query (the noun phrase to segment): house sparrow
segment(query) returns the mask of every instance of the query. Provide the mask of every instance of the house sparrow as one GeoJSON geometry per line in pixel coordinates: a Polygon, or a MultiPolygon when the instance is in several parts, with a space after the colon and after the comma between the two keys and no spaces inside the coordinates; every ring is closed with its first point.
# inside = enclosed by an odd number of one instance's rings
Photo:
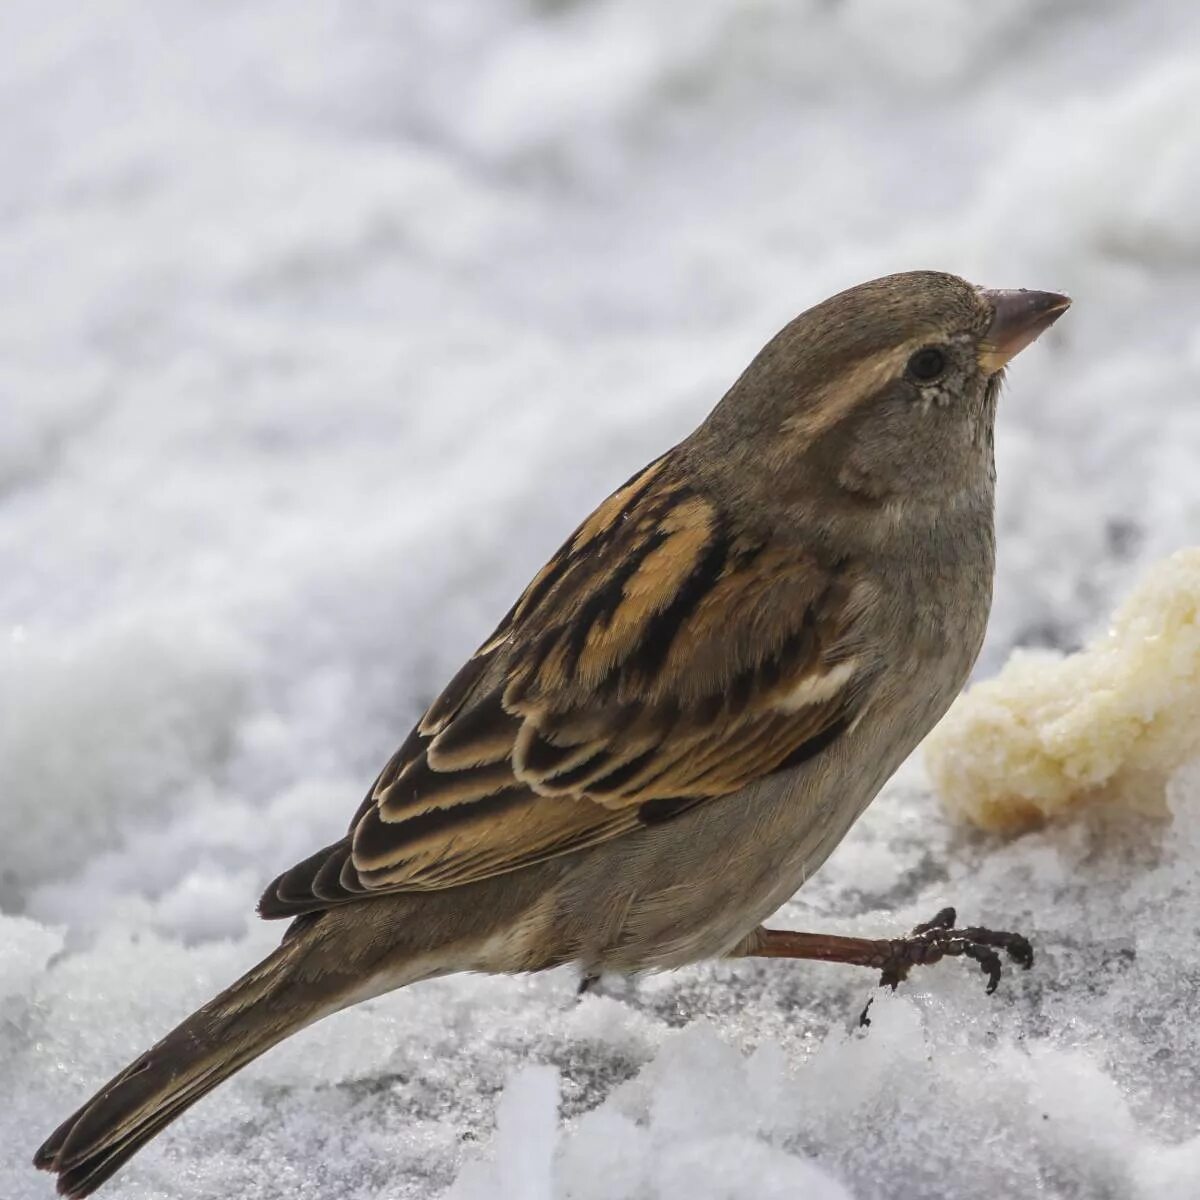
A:
{"type": "Polygon", "coordinates": [[[573,533],[435,702],[377,778],[343,838],[278,876],[258,905],[264,918],[292,918],[280,947],[124,1070],[50,1136],[34,1158],[70,1197],[85,1197],[195,1100],[283,1038],[336,1010],[406,984],[459,971],[527,972],[575,962],[585,975],[669,968],[716,956],[760,955],[845,961],[879,969],[893,986],[915,964],[954,954],[975,958],[995,985],[1001,949],[1028,965],[1029,944],[1017,935],[955,929],[952,909],[902,939],[874,940],[769,930],[760,926],[824,860],[904,758],[938,720],[966,680],[984,636],[993,580],[993,421],[1005,363],[1064,313],[1070,300],[1055,293],[981,290],[950,274],[912,271],[861,284],[806,311],[771,339],[698,429],[615,491],[573,533]]]}

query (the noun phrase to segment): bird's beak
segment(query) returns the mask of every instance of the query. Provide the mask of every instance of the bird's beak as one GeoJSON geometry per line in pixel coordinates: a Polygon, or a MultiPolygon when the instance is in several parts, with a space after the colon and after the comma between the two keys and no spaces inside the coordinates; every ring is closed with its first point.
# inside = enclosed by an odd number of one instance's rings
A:
{"type": "Polygon", "coordinates": [[[980,295],[992,306],[993,319],[979,347],[978,355],[981,368],[988,376],[999,371],[1009,360],[1035,340],[1067,310],[1072,301],[1067,297],[1056,293],[1023,290],[983,290],[980,295]]]}

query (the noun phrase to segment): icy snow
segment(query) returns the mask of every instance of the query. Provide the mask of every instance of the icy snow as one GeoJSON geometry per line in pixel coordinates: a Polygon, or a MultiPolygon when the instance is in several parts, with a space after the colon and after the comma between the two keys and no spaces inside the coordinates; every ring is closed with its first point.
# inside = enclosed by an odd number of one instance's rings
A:
{"type": "MultiPolygon", "coordinates": [[[[1200,489],[1200,8],[1183,0],[897,4],[892,0],[467,0],[393,4],[118,0],[69,7],[7,0],[0,8],[0,1095],[0,1196],[21,1200],[52,1194],[27,1161],[41,1138],[92,1089],[270,947],[280,933],[251,912],[263,882],[341,830],[367,782],[418,713],[575,521],[609,489],[697,422],[766,337],[798,310],[842,286],[898,268],[945,267],[987,284],[1066,290],[1075,309],[1013,368],[998,431],[1000,556],[995,611],[979,674],[994,674],[1016,646],[1076,650],[1151,563],[1198,540],[1200,489]]],[[[949,823],[914,760],[778,921],[798,927],[889,935],[954,902],[964,920],[1018,928],[1036,939],[1039,961],[987,998],[977,971],[947,962],[874,1001],[869,1030],[855,1028],[873,981],[849,968],[783,963],[707,964],[574,1001],[572,977],[436,980],[363,1005],[304,1031],[197,1106],[107,1187],[114,1200],[224,1196],[325,1200],[693,1198],[1176,1197],[1200,1193],[1200,1049],[1192,1017],[1200,975],[1200,777],[1185,767],[1167,787],[1167,823],[1110,810],[1005,841],[949,823]]]]}

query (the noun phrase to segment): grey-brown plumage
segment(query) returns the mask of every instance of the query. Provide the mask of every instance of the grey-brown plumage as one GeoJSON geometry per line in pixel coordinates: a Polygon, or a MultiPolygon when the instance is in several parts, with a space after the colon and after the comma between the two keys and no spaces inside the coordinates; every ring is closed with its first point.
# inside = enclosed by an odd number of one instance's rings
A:
{"type": "Polygon", "coordinates": [[[1051,293],[982,291],[951,275],[916,271],[860,285],[804,313],[772,339],[695,433],[620,487],[576,530],[433,705],[379,776],[342,839],[279,876],[259,902],[263,917],[294,919],[279,949],[125,1070],[48,1139],[35,1158],[69,1196],[85,1196],[193,1101],[285,1036],[335,1010],[414,980],[462,970],[523,972],[575,961],[586,974],[671,967],[717,955],[760,954],[831,959],[879,967],[893,984],[916,962],[967,953],[995,976],[997,946],[1028,962],[1028,947],[1003,935],[950,930],[944,915],[909,939],[880,942],[763,930],[760,924],[816,869],[961,688],[983,641],[993,579],[993,423],[1003,364],[1063,313],[1069,301],[1051,293]]]}

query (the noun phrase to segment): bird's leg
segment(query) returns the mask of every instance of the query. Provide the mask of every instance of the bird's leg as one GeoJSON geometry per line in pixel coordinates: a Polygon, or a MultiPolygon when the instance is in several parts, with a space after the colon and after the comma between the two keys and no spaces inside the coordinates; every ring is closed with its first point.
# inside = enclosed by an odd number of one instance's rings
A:
{"type": "Polygon", "coordinates": [[[995,991],[1001,975],[1000,950],[1025,969],[1032,965],[1033,951],[1028,939],[1019,934],[974,927],[959,929],[954,927],[956,916],[954,908],[945,908],[929,921],[915,927],[907,936],[894,939],[871,939],[758,928],[732,952],[732,956],[779,957],[818,960],[864,966],[881,971],[880,986],[894,987],[906,978],[912,966],[932,964],[946,957],[965,957],[976,961],[988,978],[987,993],[995,991]]]}
{"type": "Polygon", "coordinates": [[[581,977],[577,989],[577,995],[581,996],[594,989],[601,982],[601,974],[597,972],[585,971],[581,977]]]}

